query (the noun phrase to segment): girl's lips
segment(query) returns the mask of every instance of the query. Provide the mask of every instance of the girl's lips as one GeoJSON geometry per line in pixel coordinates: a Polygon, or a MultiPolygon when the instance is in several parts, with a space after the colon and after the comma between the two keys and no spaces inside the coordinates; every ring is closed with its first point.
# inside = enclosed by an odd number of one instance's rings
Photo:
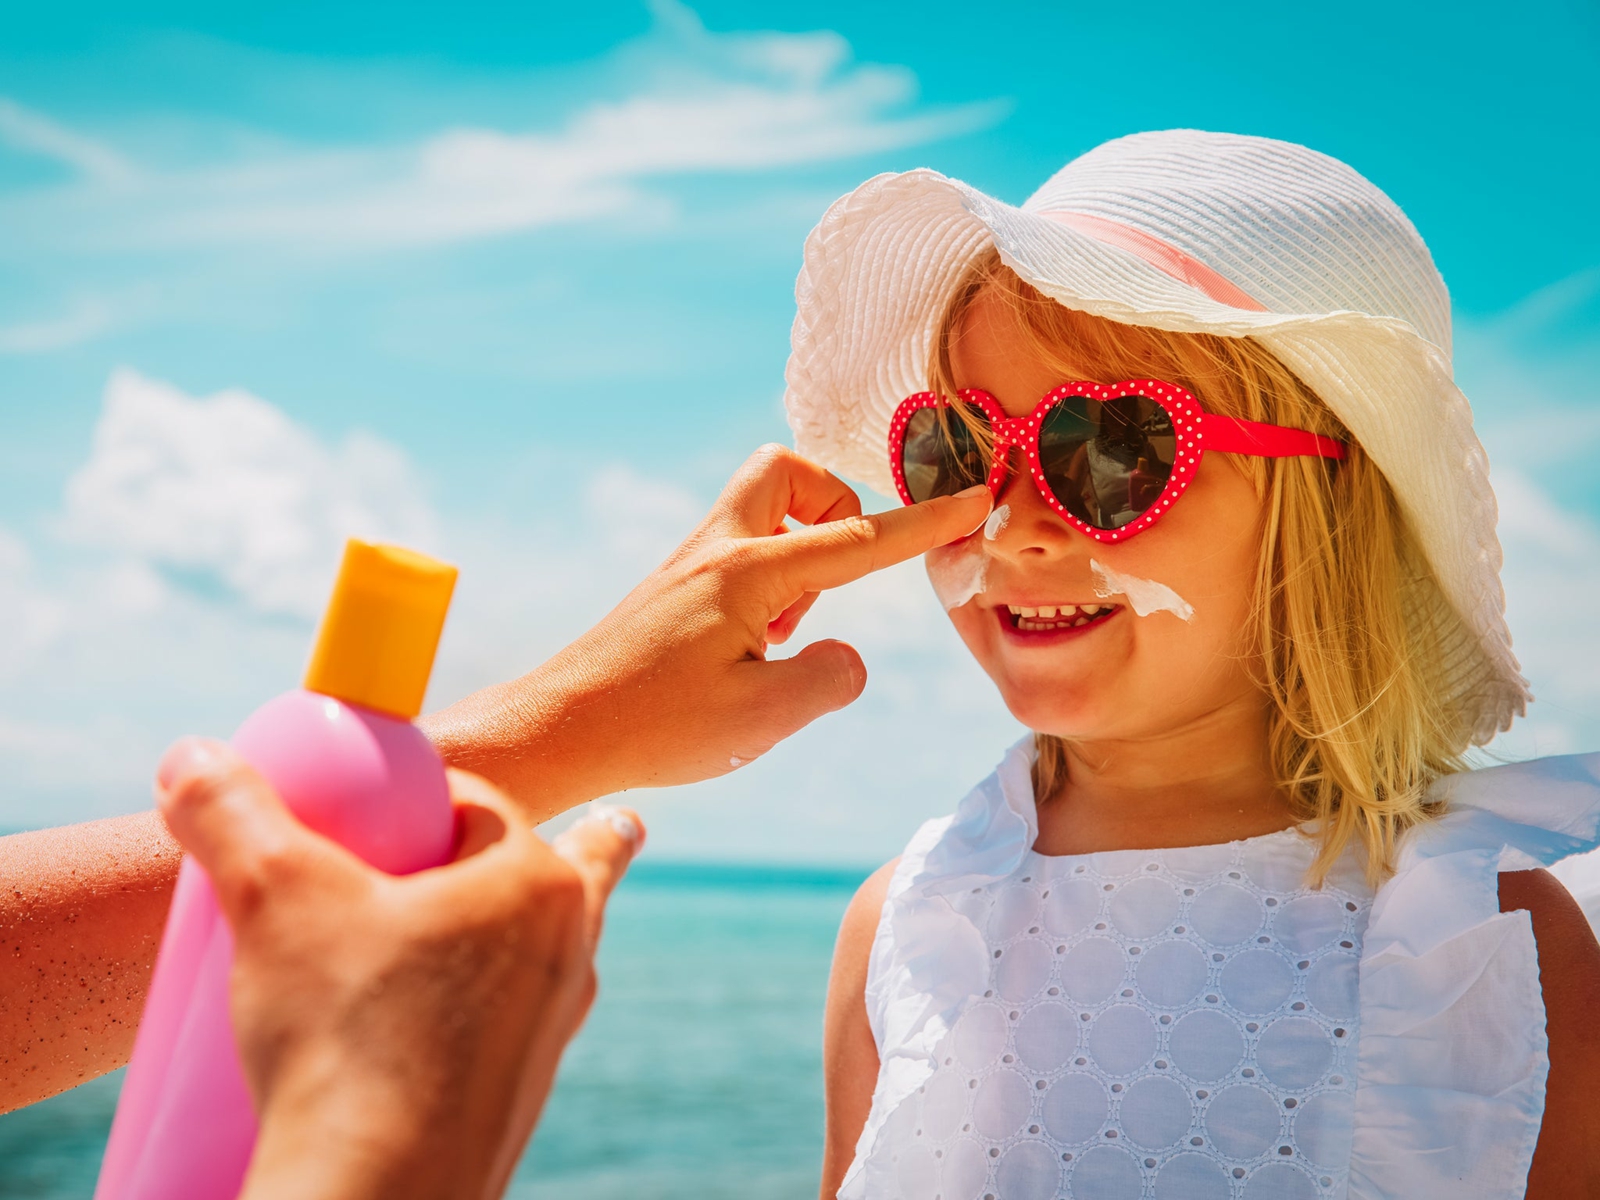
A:
{"type": "Polygon", "coordinates": [[[1019,623],[1045,624],[1039,621],[1028,621],[1010,612],[1008,607],[1001,605],[993,609],[1004,636],[1018,644],[1030,647],[1043,647],[1081,638],[1091,634],[1121,613],[1122,605],[1108,606],[1082,624],[1056,623],[1054,628],[1040,629],[1019,628],[1019,623]]]}

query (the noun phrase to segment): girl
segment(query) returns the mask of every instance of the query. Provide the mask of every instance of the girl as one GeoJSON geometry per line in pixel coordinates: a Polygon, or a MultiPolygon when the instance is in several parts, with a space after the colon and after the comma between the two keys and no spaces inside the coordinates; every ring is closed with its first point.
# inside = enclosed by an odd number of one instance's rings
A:
{"type": "Polygon", "coordinates": [[[800,451],[909,502],[987,482],[997,505],[983,530],[928,557],[929,573],[961,637],[1032,732],[949,817],[931,822],[857,893],[839,935],[826,1019],[827,1138],[822,1195],[923,1200],[1561,1197],[1600,1196],[1600,1036],[1586,1004],[1600,996],[1600,949],[1572,898],[1541,867],[1600,841],[1600,755],[1464,773],[1463,752],[1507,727],[1529,699],[1506,630],[1487,463],[1451,374],[1449,297],[1418,234],[1391,200],[1347,166],[1301,147],[1262,139],[1179,131],[1120,138],[1069,164],[1018,210],[928,170],[875,178],[833,207],[807,242],[786,400],[800,451]]]}

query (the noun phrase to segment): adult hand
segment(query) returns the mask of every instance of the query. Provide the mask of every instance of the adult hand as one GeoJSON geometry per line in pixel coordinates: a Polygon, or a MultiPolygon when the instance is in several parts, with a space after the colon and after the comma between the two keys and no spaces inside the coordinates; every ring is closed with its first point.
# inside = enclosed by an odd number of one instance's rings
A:
{"type": "Polygon", "coordinates": [[[984,521],[992,505],[986,487],[874,515],[863,515],[857,496],[837,477],[779,445],[758,450],[731,480],[707,517],[675,553],[593,629],[541,667],[518,680],[484,690],[421,723],[448,762],[478,772],[511,793],[534,820],[542,820],[585,800],[630,788],[681,784],[723,774],[755,758],[817,717],[853,702],[865,686],[866,669],[856,650],[835,640],[816,641],[788,659],[769,659],[767,646],[786,641],[819,593],[969,534],[984,521]],[[787,530],[790,517],[810,528],[787,530]]]}
{"type": "Polygon", "coordinates": [[[454,863],[405,877],[387,876],[296,821],[263,778],[220,743],[191,739],[176,744],[161,764],[157,791],[161,811],[177,840],[206,869],[236,939],[230,1006],[243,1064],[262,1125],[243,1194],[247,1199],[499,1196],[534,1125],[565,1045],[578,1028],[595,994],[593,956],[606,900],[644,837],[637,816],[619,808],[579,822],[549,847],[530,831],[519,813],[481,778],[451,772],[460,835],[454,863]]]}

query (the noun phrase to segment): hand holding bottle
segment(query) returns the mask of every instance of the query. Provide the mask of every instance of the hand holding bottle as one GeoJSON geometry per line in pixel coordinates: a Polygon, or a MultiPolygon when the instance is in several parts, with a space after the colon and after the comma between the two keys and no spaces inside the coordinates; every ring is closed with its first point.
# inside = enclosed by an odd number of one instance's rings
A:
{"type": "Polygon", "coordinates": [[[549,847],[533,834],[505,799],[480,779],[455,771],[450,776],[459,833],[452,862],[402,877],[378,870],[294,818],[261,776],[220,743],[187,738],[168,751],[158,778],[158,801],[170,829],[211,879],[235,942],[231,1012],[242,1064],[262,1126],[242,1196],[253,1197],[498,1196],[533,1128],[563,1048],[581,1022],[594,994],[593,956],[604,904],[644,837],[638,817],[624,809],[581,821],[549,847]]]}

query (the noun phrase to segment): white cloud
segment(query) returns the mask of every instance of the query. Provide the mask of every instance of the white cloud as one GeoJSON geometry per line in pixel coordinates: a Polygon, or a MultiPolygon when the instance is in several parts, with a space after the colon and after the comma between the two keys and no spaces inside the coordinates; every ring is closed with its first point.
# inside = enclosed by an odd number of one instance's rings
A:
{"type": "Polygon", "coordinates": [[[1590,466],[1600,454],[1600,345],[1594,319],[1600,312],[1600,271],[1590,270],[1543,289],[1493,321],[1460,321],[1456,343],[1458,377],[1473,401],[1478,426],[1493,463],[1493,481],[1500,508],[1499,534],[1506,557],[1502,574],[1514,647],[1536,694],[1527,716],[1490,747],[1496,753],[1515,758],[1600,748],[1600,630],[1592,617],[1600,595],[1600,498],[1590,466]]]}
{"type": "Polygon", "coordinates": [[[1505,555],[1502,577],[1507,591],[1507,613],[1514,637],[1514,645],[1536,697],[1527,717],[1495,742],[1495,751],[1517,757],[1596,749],[1600,735],[1600,676],[1594,668],[1600,661],[1600,626],[1594,622],[1595,605],[1600,604],[1600,526],[1590,517],[1561,508],[1523,472],[1509,466],[1494,471],[1494,484],[1501,512],[1500,535],[1505,555]]]}
{"type": "Polygon", "coordinates": [[[0,354],[36,354],[67,348],[90,340],[108,329],[112,323],[110,308],[98,299],[88,299],[78,303],[68,312],[60,317],[0,327],[0,354]]]}
{"type": "Polygon", "coordinates": [[[32,551],[20,536],[0,526],[0,629],[4,629],[4,636],[0,636],[0,680],[4,678],[21,663],[57,638],[64,624],[62,609],[36,583],[32,551]]]}
{"type": "Polygon", "coordinates": [[[71,477],[66,491],[66,527],[75,538],[158,568],[204,573],[223,583],[250,609],[312,618],[320,611],[343,541],[351,536],[429,547],[436,541],[436,524],[419,477],[404,454],[391,444],[358,430],[330,448],[269,403],[238,389],[194,399],[171,386],[122,368],[110,377],[88,462],[71,477]]]}
{"type": "Polygon", "coordinates": [[[117,151],[101,142],[70,129],[42,114],[30,110],[5,97],[0,97],[0,140],[17,149],[45,156],[67,165],[86,178],[105,185],[121,185],[132,179],[135,173],[131,164],[117,151]]]}
{"type": "MultiPolygon", "coordinates": [[[[8,786],[13,792],[24,789],[35,792],[50,810],[39,814],[36,824],[68,823],[98,815],[101,809],[91,801],[85,804],[89,796],[117,792],[136,798],[135,803],[148,797],[152,750],[157,749],[129,718],[99,719],[93,722],[45,722],[16,719],[0,714],[0,763],[4,763],[8,786]]],[[[9,814],[0,806],[0,831],[5,828],[9,814]]]]}
{"type": "Polygon", "coordinates": [[[986,103],[934,110],[916,107],[916,79],[904,68],[852,63],[848,44],[836,34],[710,33],[677,0],[656,0],[657,28],[643,40],[616,50],[597,74],[610,77],[609,92],[577,104],[550,128],[537,130],[465,125],[435,130],[399,146],[269,147],[266,140],[242,160],[197,161],[181,168],[125,167],[113,152],[13,103],[0,112],[0,127],[81,167],[84,183],[10,199],[11,225],[38,234],[138,246],[259,246],[264,242],[325,253],[481,238],[549,225],[661,212],[667,201],[647,190],[652,180],[695,174],[757,171],[844,159],[935,140],[994,124],[1005,106],[986,103]]]}

